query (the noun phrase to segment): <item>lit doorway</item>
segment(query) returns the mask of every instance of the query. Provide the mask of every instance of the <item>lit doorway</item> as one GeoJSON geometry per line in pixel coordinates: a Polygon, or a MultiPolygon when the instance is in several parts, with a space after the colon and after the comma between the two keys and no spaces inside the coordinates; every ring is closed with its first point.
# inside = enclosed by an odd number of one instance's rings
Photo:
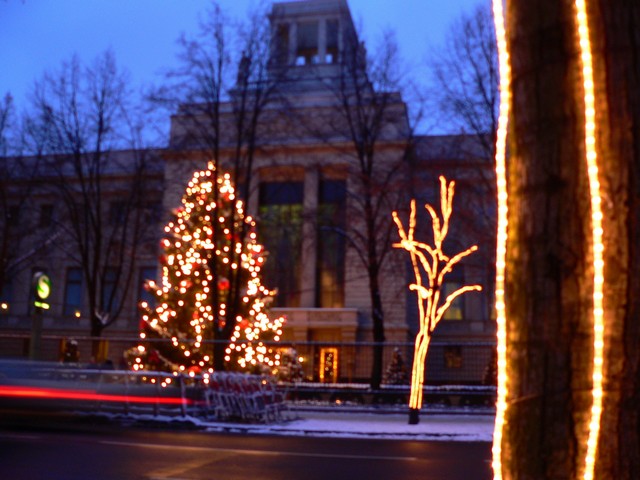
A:
{"type": "Polygon", "coordinates": [[[337,383],[338,379],[339,366],[338,359],[338,349],[334,347],[322,347],[320,350],[320,367],[319,376],[321,382],[330,383],[337,383]]]}

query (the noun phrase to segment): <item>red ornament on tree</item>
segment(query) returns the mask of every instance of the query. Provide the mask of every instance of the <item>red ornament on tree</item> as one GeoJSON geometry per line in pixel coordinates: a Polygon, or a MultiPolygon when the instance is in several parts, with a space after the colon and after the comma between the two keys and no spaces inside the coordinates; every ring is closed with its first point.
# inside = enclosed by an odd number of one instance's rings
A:
{"type": "Polygon", "coordinates": [[[219,290],[223,291],[227,291],[229,289],[230,285],[230,283],[228,279],[224,277],[221,277],[218,281],[218,286],[219,290]]]}

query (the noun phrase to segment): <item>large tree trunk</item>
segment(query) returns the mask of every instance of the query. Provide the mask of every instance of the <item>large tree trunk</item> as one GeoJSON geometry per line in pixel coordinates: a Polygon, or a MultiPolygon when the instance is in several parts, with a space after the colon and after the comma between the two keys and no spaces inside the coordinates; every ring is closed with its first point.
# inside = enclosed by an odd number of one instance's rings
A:
{"type": "MultiPolygon", "coordinates": [[[[510,390],[503,448],[503,477],[511,479],[577,479],[583,472],[591,398],[591,383],[593,353],[591,212],[584,146],[584,110],[581,65],[573,1],[567,0],[509,0],[507,15],[507,31],[512,67],[512,106],[509,172],[509,229],[506,296],[510,390]]],[[[617,479],[640,478],[638,413],[640,324],[637,320],[640,305],[638,274],[639,269],[639,155],[640,35],[639,6],[636,0],[613,1],[589,4],[595,64],[598,112],[597,127],[601,181],[604,192],[606,359],[604,414],[595,478],[617,479]]]]}
{"type": "Polygon", "coordinates": [[[597,146],[605,198],[604,204],[605,268],[605,309],[606,317],[604,407],[595,478],[623,480],[640,478],[640,226],[640,3],[636,0],[587,1],[591,21],[597,108],[597,146]]]}
{"type": "Polygon", "coordinates": [[[377,277],[370,278],[370,293],[372,305],[373,340],[374,340],[372,369],[370,387],[375,390],[380,389],[382,380],[384,347],[385,338],[384,327],[384,316],[380,290],[377,277]]]}
{"type": "Polygon", "coordinates": [[[590,321],[584,321],[590,313],[589,227],[590,209],[588,185],[583,158],[581,116],[576,90],[580,84],[579,56],[572,28],[572,7],[570,2],[520,1],[513,4],[508,12],[507,25],[512,57],[513,92],[509,173],[509,231],[506,286],[508,329],[508,357],[511,394],[504,437],[506,441],[504,464],[507,478],[528,479],[574,478],[580,466],[581,440],[584,436],[584,418],[590,407],[590,369],[580,369],[580,365],[589,364],[592,343],[590,321]]]}

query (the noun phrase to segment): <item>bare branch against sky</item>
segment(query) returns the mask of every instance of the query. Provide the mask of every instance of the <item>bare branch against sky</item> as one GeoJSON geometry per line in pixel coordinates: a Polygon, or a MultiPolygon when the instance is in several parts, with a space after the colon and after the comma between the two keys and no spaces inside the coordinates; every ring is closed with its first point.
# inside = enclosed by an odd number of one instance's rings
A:
{"type": "MultiPolygon", "coordinates": [[[[11,92],[19,109],[24,105],[35,79],[41,76],[42,72],[54,68],[75,53],[85,63],[110,47],[120,64],[132,73],[132,87],[138,88],[161,79],[161,70],[173,66],[179,48],[176,42],[181,32],[196,32],[199,16],[204,15],[211,2],[207,0],[137,0],[133,2],[113,3],[107,0],[80,2],[72,0],[57,0],[53,2],[0,2],[0,65],[11,65],[11,69],[4,69],[0,81],[0,95],[11,92]]],[[[430,46],[441,43],[451,22],[465,11],[470,11],[479,0],[450,0],[446,2],[429,2],[422,0],[402,0],[402,8],[398,8],[396,2],[389,0],[348,0],[354,20],[364,28],[364,37],[368,44],[386,29],[395,30],[401,54],[411,65],[421,65],[430,46]]],[[[260,2],[255,0],[222,1],[222,5],[233,18],[245,18],[260,2]]],[[[424,71],[420,76],[426,78],[424,71]]]]}

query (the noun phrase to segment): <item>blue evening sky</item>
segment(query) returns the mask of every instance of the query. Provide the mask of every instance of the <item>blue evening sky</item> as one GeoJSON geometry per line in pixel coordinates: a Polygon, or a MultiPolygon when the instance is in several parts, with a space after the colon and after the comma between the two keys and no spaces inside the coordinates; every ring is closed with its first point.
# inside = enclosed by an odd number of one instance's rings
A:
{"type": "MultiPolygon", "coordinates": [[[[0,98],[10,91],[18,107],[22,107],[35,79],[40,77],[44,71],[58,68],[62,61],[77,53],[83,62],[88,63],[107,48],[113,48],[118,66],[128,69],[135,86],[161,82],[160,69],[172,65],[177,50],[175,42],[181,32],[196,32],[198,13],[205,12],[210,0],[0,0],[0,98]]],[[[477,3],[489,0],[348,0],[354,21],[362,25],[369,44],[385,28],[395,29],[403,58],[411,64],[417,65],[423,62],[429,49],[441,43],[451,23],[464,11],[470,11],[477,3]]],[[[251,7],[256,5],[256,0],[220,0],[218,4],[233,17],[244,17],[251,7]]]]}

